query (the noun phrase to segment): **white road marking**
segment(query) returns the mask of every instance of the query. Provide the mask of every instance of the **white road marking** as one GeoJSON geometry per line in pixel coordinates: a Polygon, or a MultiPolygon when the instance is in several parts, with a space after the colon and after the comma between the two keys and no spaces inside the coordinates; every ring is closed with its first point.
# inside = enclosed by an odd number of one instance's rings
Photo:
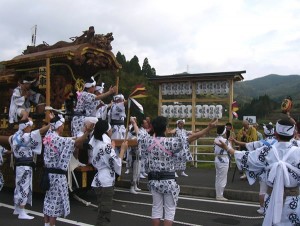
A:
{"type": "MultiPolygon", "coordinates": [[[[58,221],[71,224],[71,225],[84,226],[92,226],[94,225],[84,223],[82,222],[75,221],[63,218],[59,218],[58,216],[57,221],[58,221]]],[[[30,210],[25,209],[27,210],[25,211],[33,215],[41,217],[44,217],[44,214],[42,213],[30,210]]],[[[2,203],[0,203],[0,207],[3,207],[8,208],[13,210],[14,208],[14,206],[2,203]]]]}

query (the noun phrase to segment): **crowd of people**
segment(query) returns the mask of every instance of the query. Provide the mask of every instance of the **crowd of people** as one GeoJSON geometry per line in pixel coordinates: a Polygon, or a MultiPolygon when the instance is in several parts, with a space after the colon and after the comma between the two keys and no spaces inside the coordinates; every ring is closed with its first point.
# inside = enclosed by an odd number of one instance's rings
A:
{"type": "MultiPolygon", "coordinates": [[[[212,129],[216,127],[216,135],[214,147],[216,176],[215,180],[216,200],[227,201],[224,195],[231,158],[234,157],[238,168],[243,174],[241,179],[247,178],[251,185],[258,179],[260,183],[259,199],[260,207],[257,211],[261,214],[265,214],[264,225],[295,225],[300,224],[300,198],[299,194],[300,174],[300,143],[295,137],[295,122],[290,118],[286,120],[279,120],[274,127],[271,123],[263,126],[264,138],[256,128],[247,121],[243,120],[243,126],[235,135],[231,123],[217,126],[218,120],[212,120],[207,127],[199,131],[188,131],[184,129],[185,119],[179,119],[176,123],[176,129],[168,130],[168,118],[160,116],[151,121],[149,117],[139,121],[134,117],[130,117],[130,126],[125,123],[127,101],[122,94],[116,94],[116,86],[111,87],[104,93],[104,84],[98,87],[93,77],[85,82],[83,91],[78,93],[77,102],[71,124],[72,137],[63,137],[65,119],[61,113],[53,110],[49,112],[50,122],[41,128],[33,130],[33,122],[29,116],[28,101],[34,101],[37,105],[42,97],[35,92],[31,92],[31,87],[36,81],[22,80],[14,91],[11,101],[11,106],[9,116],[11,123],[18,123],[18,131],[8,138],[15,161],[15,169],[14,214],[18,215],[18,219],[34,219],[25,210],[26,204],[32,205],[32,178],[36,155],[41,155],[43,146],[44,171],[40,186],[46,191],[43,210],[45,226],[55,226],[57,217],[66,217],[70,212],[69,192],[70,188],[67,175],[68,169],[71,165],[75,168],[84,165],[78,161],[78,150],[87,149],[88,155],[88,164],[92,164],[97,172],[91,185],[97,197],[98,209],[96,225],[110,225],[114,191],[114,187],[116,176],[121,174],[123,160],[126,155],[126,173],[132,172],[132,178],[130,192],[136,194],[140,191],[138,187],[139,179],[148,177],[148,188],[152,196],[152,226],[160,226],[160,220],[164,218],[164,226],[173,225],[180,189],[176,181],[177,172],[186,177],[186,163],[193,160],[189,147],[190,143],[205,135],[212,129]],[[128,147],[127,140],[136,138],[137,146],[128,147]],[[102,99],[112,96],[112,103],[105,104],[102,99]],[[114,139],[120,139],[125,141],[119,146],[115,145],[114,139]],[[235,150],[238,145],[239,150],[235,150]]],[[[0,146],[0,164],[2,164],[2,155],[11,152],[0,146]]],[[[0,172],[0,190],[4,182],[0,172]]]]}

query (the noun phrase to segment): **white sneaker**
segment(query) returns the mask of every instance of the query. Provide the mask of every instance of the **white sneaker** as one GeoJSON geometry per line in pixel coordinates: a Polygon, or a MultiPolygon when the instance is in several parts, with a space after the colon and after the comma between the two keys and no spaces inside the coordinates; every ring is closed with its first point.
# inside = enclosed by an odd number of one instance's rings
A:
{"type": "Polygon", "coordinates": [[[141,189],[136,186],[134,186],[134,190],[137,191],[141,191],[141,189]]]}
{"type": "Polygon", "coordinates": [[[140,178],[143,179],[147,178],[142,174],[140,174],[140,178]]]}
{"type": "Polygon", "coordinates": [[[129,174],[130,172],[130,170],[128,168],[125,172],[125,174],[129,174]]]}
{"type": "Polygon", "coordinates": [[[175,171],[175,176],[177,179],[178,175],[175,171]]]}
{"type": "Polygon", "coordinates": [[[247,178],[248,177],[244,174],[239,178],[242,180],[247,178]]]}
{"type": "Polygon", "coordinates": [[[188,177],[188,176],[184,171],[180,174],[183,176],[188,177]]]}
{"type": "Polygon", "coordinates": [[[216,200],[221,201],[227,201],[229,200],[224,197],[216,197],[216,200]]]}
{"type": "Polygon", "coordinates": [[[19,207],[17,206],[16,205],[13,213],[15,215],[19,215],[19,207]]]}
{"type": "Polygon", "coordinates": [[[137,190],[136,192],[133,186],[132,187],[131,185],[130,190],[129,192],[133,194],[138,194],[137,190]]]}
{"type": "Polygon", "coordinates": [[[261,207],[256,211],[260,214],[264,214],[265,210],[264,212],[264,207],[261,207]]]}
{"type": "Polygon", "coordinates": [[[34,219],[34,217],[27,214],[24,209],[20,209],[18,219],[28,219],[29,220],[34,219]]]}

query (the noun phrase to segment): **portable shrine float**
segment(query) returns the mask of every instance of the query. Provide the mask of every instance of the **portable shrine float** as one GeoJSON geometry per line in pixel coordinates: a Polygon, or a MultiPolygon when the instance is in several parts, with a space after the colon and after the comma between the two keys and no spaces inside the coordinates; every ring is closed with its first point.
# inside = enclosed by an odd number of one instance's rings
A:
{"type": "MultiPolygon", "coordinates": [[[[45,111],[45,106],[51,106],[56,109],[61,109],[66,111],[65,136],[70,136],[70,122],[72,118],[72,113],[76,103],[76,91],[83,91],[84,81],[94,75],[96,82],[102,79],[96,76],[108,71],[110,76],[115,77],[111,80],[113,84],[107,84],[108,86],[117,84],[118,70],[122,67],[117,61],[112,51],[111,43],[114,39],[112,33],[102,34],[96,34],[93,25],[88,30],[84,31],[82,35],[70,38],[71,42],[60,41],[52,45],[45,43],[35,46],[28,46],[21,55],[17,56],[10,60],[0,62],[0,88],[2,92],[2,96],[0,99],[0,140],[9,150],[8,137],[17,131],[18,124],[8,124],[8,111],[13,90],[18,86],[18,80],[30,77],[39,79],[39,85],[36,90],[45,97],[45,102],[31,107],[30,117],[33,118],[35,128],[40,128],[43,124],[49,120],[45,111]]],[[[76,167],[75,174],[76,181],[72,184],[77,184],[81,188],[85,188],[90,186],[94,173],[93,167],[90,166],[76,167]]],[[[5,186],[10,187],[14,187],[14,170],[10,166],[11,156],[4,156],[5,160],[2,169],[5,181],[5,186]]],[[[43,163],[43,155],[39,155],[37,159],[36,166],[33,176],[33,187],[35,191],[39,191],[39,181],[42,173],[43,163]]],[[[83,163],[87,163],[87,152],[82,151],[79,157],[79,161],[83,163]]]]}

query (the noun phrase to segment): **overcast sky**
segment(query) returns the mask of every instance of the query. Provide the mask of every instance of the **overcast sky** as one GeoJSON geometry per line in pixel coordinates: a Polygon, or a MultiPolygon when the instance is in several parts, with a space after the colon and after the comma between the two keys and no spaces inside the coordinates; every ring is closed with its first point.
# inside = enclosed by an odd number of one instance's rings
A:
{"type": "Polygon", "coordinates": [[[70,37],[81,35],[89,26],[93,25],[97,34],[105,34],[112,31],[115,40],[111,43],[115,54],[120,51],[129,61],[134,55],[138,56],[141,67],[145,56],[149,61],[150,65],[156,69],[157,75],[167,75],[185,72],[194,73],[199,73],[246,70],[245,79],[249,80],[273,73],[283,75],[300,74],[300,0],[153,0],[30,0],[0,0],[0,61],[8,60],[21,53],[31,42],[31,28],[37,24],[37,45],[44,41],[51,45],[61,40],[68,41],[70,37]]]}

